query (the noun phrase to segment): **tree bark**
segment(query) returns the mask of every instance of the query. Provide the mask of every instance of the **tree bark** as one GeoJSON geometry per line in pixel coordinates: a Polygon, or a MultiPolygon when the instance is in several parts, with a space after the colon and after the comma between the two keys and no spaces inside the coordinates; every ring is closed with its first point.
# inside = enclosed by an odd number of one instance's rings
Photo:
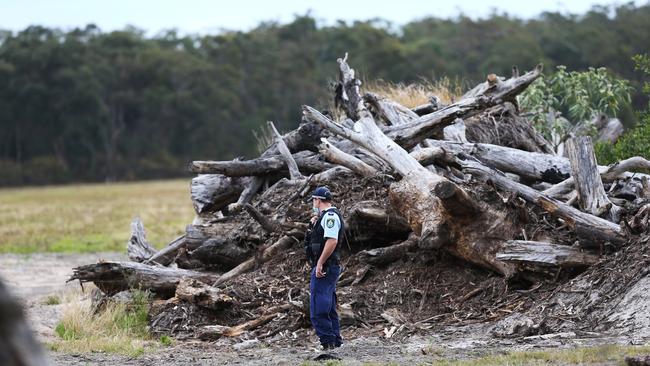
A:
{"type": "Polygon", "coordinates": [[[127,243],[127,251],[129,259],[136,262],[143,262],[156,254],[157,250],[148,242],[142,221],[139,217],[135,217],[131,224],[131,228],[132,232],[131,237],[127,243]]]}
{"type": "Polygon", "coordinates": [[[568,139],[565,144],[567,154],[569,159],[576,188],[579,198],[582,210],[596,216],[604,216],[606,213],[611,222],[618,222],[619,216],[618,212],[619,208],[613,205],[606,194],[599,173],[591,137],[587,136],[581,136],[568,139]]]}
{"type": "Polygon", "coordinates": [[[162,249],[142,263],[146,264],[150,264],[157,263],[166,266],[172,263],[175,257],[178,250],[186,245],[185,235],[182,235],[172,241],[168,246],[162,249]]]}
{"type": "Polygon", "coordinates": [[[336,164],[346,167],[363,177],[370,177],[375,176],[379,173],[376,169],[357,158],[340,150],[324,138],[321,138],[322,142],[319,149],[321,154],[330,162],[336,164]]]}
{"type": "Polygon", "coordinates": [[[508,240],[497,253],[496,258],[503,261],[539,266],[554,266],[566,268],[590,266],[598,261],[598,256],[593,254],[583,252],[579,249],[565,245],[561,245],[544,242],[517,240],[508,240]]]}
{"type": "Polygon", "coordinates": [[[68,282],[79,279],[80,283],[92,282],[105,294],[110,296],[128,289],[142,289],[149,290],[167,299],[174,296],[177,285],[182,278],[192,278],[207,283],[213,282],[219,277],[211,274],[181,269],[153,266],[132,262],[100,262],[95,264],[79,266],[73,269],[73,273],[68,282]]]}
{"type": "MultiPolygon", "coordinates": [[[[192,172],[202,174],[222,174],[229,177],[260,176],[266,176],[275,173],[289,171],[286,160],[279,156],[273,156],[271,157],[264,157],[248,160],[210,161],[194,161],[190,163],[189,170],[192,172]]],[[[296,169],[300,169],[307,172],[317,173],[332,167],[331,164],[326,163],[319,160],[317,154],[305,151],[291,155],[297,165],[296,169]]]]}
{"type": "Polygon", "coordinates": [[[297,165],[290,151],[284,141],[282,137],[275,127],[272,121],[268,121],[267,124],[271,132],[274,136],[276,146],[280,154],[288,168],[291,180],[297,180],[302,178],[302,174],[301,174],[297,165]]]}

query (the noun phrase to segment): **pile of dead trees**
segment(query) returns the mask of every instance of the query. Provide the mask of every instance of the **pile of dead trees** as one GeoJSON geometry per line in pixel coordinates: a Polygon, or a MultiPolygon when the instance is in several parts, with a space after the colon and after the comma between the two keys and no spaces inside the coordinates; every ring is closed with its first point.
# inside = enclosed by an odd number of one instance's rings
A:
{"type": "MultiPolygon", "coordinates": [[[[107,296],[132,288],[146,289],[177,304],[188,301],[218,311],[240,301],[224,290],[237,277],[254,270],[284,251],[300,251],[308,217],[305,200],[315,186],[345,182],[356,176],[382,181],[388,193],[374,200],[353,203],[344,208],[350,238],[347,253],[374,267],[399,260],[408,252],[445,251],[461,259],[510,278],[522,271],[543,272],[551,268],[584,268],[597,262],[601,256],[621,248],[629,237],[648,229],[650,218],[650,198],[649,161],[639,156],[608,166],[598,166],[590,137],[577,136],[566,142],[566,156],[555,155],[550,144],[520,115],[516,97],[541,75],[541,65],[520,76],[516,68],[508,79],[491,74],[480,84],[447,106],[437,100],[411,109],[380,95],[364,93],[361,83],[345,58],[338,59],[338,83],[334,92],[336,105],[344,114],[303,106],[303,118],[298,128],[281,136],[271,121],[267,124],[274,141],[257,159],[222,161],[192,161],[188,168],[199,175],[191,181],[191,197],[197,216],[185,233],[159,252],[147,242],[142,223],[134,220],[128,251],[131,262],[102,262],[76,268],[71,280],[95,283],[107,296]],[[496,190],[506,205],[541,212],[553,218],[558,227],[571,233],[572,241],[555,241],[526,229],[526,217],[481,200],[475,191],[483,186],[496,190]]],[[[215,325],[212,333],[229,336],[256,327],[286,311],[305,311],[303,305],[290,299],[260,315],[257,322],[240,322],[233,326],[215,325]]]]}

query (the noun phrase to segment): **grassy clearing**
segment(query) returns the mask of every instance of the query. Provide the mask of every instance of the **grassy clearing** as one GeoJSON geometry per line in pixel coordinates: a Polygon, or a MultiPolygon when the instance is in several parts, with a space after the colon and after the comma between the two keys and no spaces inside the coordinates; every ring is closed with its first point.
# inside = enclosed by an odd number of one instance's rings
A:
{"type": "Polygon", "coordinates": [[[68,353],[79,353],[102,352],[127,355],[134,357],[140,356],[146,351],[162,346],[169,346],[173,344],[173,340],[168,337],[161,338],[159,343],[149,335],[147,327],[148,293],[137,290],[134,294],[134,300],[132,304],[116,303],[109,303],[104,310],[97,314],[93,314],[89,300],[79,301],[72,301],[66,304],[61,321],[57,324],[55,331],[59,339],[49,345],[53,351],[68,353]]]}
{"type": "Polygon", "coordinates": [[[130,234],[130,223],[135,216],[141,216],[150,242],[160,248],[183,233],[186,225],[192,221],[194,215],[189,193],[189,179],[174,180],[128,183],[96,184],[0,189],[0,252],[30,253],[35,252],[78,252],[123,251],[130,234]]]}

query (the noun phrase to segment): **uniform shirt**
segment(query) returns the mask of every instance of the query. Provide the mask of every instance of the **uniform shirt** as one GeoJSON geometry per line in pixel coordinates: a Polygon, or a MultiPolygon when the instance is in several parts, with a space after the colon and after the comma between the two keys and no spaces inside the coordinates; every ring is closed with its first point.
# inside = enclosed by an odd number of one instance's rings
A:
{"type": "Polygon", "coordinates": [[[341,227],[340,217],[335,213],[331,211],[327,211],[323,216],[320,222],[320,224],[324,230],[324,238],[329,239],[329,238],[338,239],[339,235],[339,231],[341,227]]]}

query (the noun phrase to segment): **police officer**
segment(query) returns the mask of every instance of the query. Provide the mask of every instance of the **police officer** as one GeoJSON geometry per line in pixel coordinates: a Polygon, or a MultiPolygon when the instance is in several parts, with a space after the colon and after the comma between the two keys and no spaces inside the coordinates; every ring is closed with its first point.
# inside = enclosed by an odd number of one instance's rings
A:
{"type": "Polygon", "coordinates": [[[311,221],[311,227],[306,239],[305,248],[311,265],[310,296],[310,316],[312,324],[323,348],[330,349],[341,346],[342,342],[338,315],[336,309],[337,300],[336,295],[336,283],[340,275],[339,256],[339,244],[343,242],[344,224],[341,214],[332,204],[332,193],[325,187],[317,187],[312,195],[312,208],[315,214],[311,221]]]}

